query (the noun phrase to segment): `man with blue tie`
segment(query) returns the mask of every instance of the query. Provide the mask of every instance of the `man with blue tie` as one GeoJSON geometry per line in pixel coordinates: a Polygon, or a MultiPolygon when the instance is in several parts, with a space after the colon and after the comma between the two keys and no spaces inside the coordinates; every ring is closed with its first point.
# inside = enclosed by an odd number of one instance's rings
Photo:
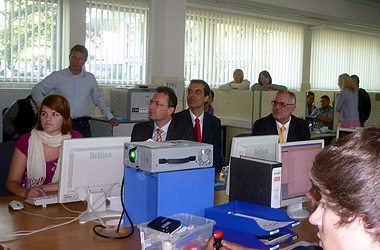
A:
{"type": "Polygon", "coordinates": [[[204,111],[204,104],[208,101],[210,92],[210,87],[205,81],[201,80],[191,80],[188,90],[187,102],[189,109],[180,112],[175,114],[174,117],[179,123],[183,123],[194,128],[195,133],[196,137],[196,141],[206,143],[213,144],[213,166],[217,172],[221,171],[222,166],[221,143],[221,123],[220,119],[204,111]]]}
{"type": "Polygon", "coordinates": [[[137,124],[134,126],[131,137],[131,141],[145,141],[152,138],[155,141],[184,140],[188,140],[195,141],[195,136],[194,131],[191,127],[184,124],[180,124],[176,121],[172,119],[172,115],[174,112],[177,105],[177,98],[174,91],[170,87],[161,86],[156,89],[156,92],[153,96],[150,102],[149,113],[149,121],[137,124]]]}

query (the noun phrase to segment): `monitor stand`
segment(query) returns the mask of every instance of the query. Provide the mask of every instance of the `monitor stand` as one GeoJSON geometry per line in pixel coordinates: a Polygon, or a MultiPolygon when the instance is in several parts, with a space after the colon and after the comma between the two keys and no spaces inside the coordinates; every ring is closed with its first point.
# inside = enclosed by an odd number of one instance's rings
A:
{"type": "Polygon", "coordinates": [[[290,205],[287,206],[287,212],[290,217],[296,219],[300,219],[307,218],[311,215],[310,214],[307,210],[303,208],[302,202],[300,203],[298,203],[290,205]]]}
{"type": "Polygon", "coordinates": [[[92,192],[88,193],[87,202],[87,210],[79,219],[79,223],[82,224],[87,223],[87,222],[99,219],[116,217],[120,217],[121,215],[121,211],[119,211],[107,210],[106,205],[106,197],[105,192],[101,191],[99,192],[92,192]]]}

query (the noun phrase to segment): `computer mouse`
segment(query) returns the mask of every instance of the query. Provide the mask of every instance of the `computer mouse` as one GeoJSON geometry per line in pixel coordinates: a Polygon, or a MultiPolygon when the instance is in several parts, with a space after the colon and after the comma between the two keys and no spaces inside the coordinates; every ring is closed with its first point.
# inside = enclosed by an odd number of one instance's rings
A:
{"type": "Polygon", "coordinates": [[[20,210],[24,209],[24,206],[22,202],[15,200],[14,200],[10,202],[9,205],[13,210],[20,210]]]}

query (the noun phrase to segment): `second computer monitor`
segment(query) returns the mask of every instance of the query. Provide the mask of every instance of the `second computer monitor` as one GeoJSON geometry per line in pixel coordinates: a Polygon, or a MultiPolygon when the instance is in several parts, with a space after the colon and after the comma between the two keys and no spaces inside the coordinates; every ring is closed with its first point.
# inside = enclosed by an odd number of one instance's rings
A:
{"type": "MultiPolygon", "coordinates": [[[[276,160],[276,146],[279,139],[279,135],[265,135],[263,136],[256,136],[234,137],[232,139],[231,152],[230,157],[235,157],[246,156],[253,157],[261,159],[270,160],[276,160]]],[[[227,181],[226,188],[226,195],[229,195],[230,183],[230,171],[228,171],[227,181]]]]}
{"type": "Polygon", "coordinates": [[[324,146],[324,140],[309,140],[307,141],[301,141],[277,144],[276,162],[277,161],[282,163],[282,171],[281,198],[282,196],[281,206],[283,207],[287,206],[288,213],[295,218],[301,218],[308,217],[308,212],[303,209],[302,203],[308,200],[305,195],[310,188],[311,188],[310,173],[314,160],[315,156],[321,151],[324,146]]]}

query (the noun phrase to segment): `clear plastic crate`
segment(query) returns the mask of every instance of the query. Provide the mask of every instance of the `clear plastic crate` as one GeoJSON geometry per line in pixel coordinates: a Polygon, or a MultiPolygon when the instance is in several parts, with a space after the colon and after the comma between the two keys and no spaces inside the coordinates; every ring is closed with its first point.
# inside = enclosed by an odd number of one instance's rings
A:
{"type": "Polygon", "coordinates": [[[194,249],[198,249],[207,244],[203,241],[209,238],[212,234],[213,226],[215,225],[215,221],[213,220],[183,213],[173,215],[167,217],[181,221],[181,225],[189,229],[183,229],[171,234],[161,232],[148,227],[147,225],[149,222],[142,223],[137,226],[140,231],[141,245],[141,250],[171,250],[194,249]]]}

